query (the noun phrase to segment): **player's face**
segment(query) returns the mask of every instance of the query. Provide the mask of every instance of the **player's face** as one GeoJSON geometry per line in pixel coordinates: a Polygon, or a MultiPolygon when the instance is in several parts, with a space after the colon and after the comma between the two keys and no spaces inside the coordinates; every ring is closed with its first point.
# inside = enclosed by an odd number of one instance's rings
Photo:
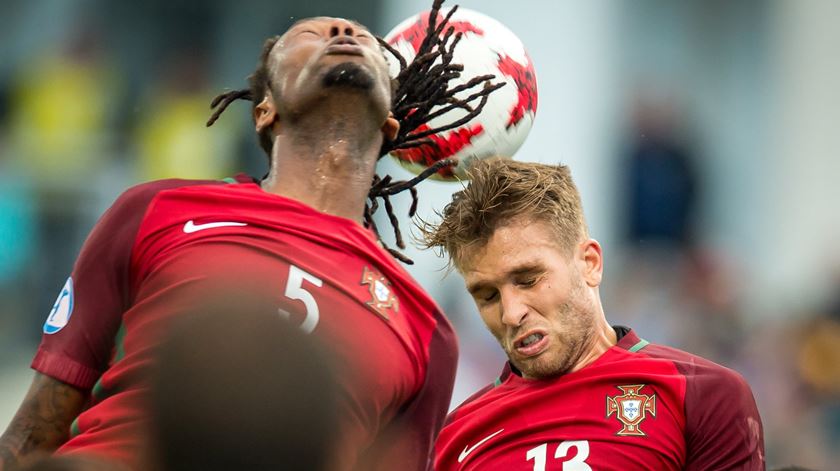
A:
{"type": "Polygon", "coordinates": [[[319,17],[301,21],[292,26],[281,38],[272,50],[269,59],[269,68],[272,79],[272,92],[279,115],[302,113],[317,99],[332,90],[354,91],[368,98],[368,102],[384,119],[390,107],[391,92],[388,65],[377,41],[373,35],[359,24],[338,18],[319,17]]]}
{"type": "Polygon", "coordinates": [[[598,309],[597,290],[601,273],[601,251],[596,241],[588,239],[571,250],[561,247],[549,225],[541,221],[519,218],[497,229],[485,245],[469,250],[460,268],[485,324],[497,339],[513,364],[528,378],[544,378],[568,372],[584,354],[594,337],[598,309]]]}

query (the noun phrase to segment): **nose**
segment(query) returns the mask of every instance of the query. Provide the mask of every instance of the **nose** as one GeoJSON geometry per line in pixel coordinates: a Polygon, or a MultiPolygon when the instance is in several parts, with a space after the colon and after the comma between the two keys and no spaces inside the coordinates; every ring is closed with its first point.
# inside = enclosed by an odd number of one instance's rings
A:
{"type": "Polygon", "coordinates": [[[509,290],[506,292],[499,292],[500,304],[502,311],[501,319],[503,324],[512,327],[519,327],[523,322],[528,313],[529,309],[522,296],[517,293],[513,290],[509,290]]]}
{"type": "Polygon", "coordinates": [[[354,24],[346,20],[342,19],[335,19],[330,26],[330,38],[332,38],[343,35],[353,37],[356,32],[356,28],[354,24]]]}

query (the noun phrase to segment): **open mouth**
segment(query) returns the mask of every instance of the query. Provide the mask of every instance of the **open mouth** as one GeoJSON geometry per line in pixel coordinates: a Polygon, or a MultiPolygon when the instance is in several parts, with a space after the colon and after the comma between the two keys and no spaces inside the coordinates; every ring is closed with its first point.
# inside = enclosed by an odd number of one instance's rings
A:
{"type": "Polygon", "coordinates": [[[536,355],[542,352],[547,347],[548,339],[545,334],[545,333],[537,331],[532,331],[521,337],[514,342],[514,349],[521,355],[527,357],[536,355]]]}

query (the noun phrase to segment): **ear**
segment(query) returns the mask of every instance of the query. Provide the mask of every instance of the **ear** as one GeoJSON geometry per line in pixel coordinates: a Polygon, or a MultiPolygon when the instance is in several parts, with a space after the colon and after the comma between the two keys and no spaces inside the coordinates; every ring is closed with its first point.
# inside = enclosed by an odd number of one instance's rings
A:
{"type": "Polygon", "coordinates": [[[593,239],[587,239],[579,245],[577,261],[579,262],[582,277],[588,286],[593,288],[599,286],[602,280],[603,270],[603,258],[602,249],[599,243],[593,239]]]}
{"type": "Polygon", "coordinates": [[[255,125],[255,129],[258,134],[263,131],[267,127],[271,127],[275,122],[277,118],[277,112],[274,104],[269,95],[267,94],[259,104],[253,110],[255,125]]]}
{"type": "Polygon", "coordinates": [[[385,139],[388,141],[392,141],[396,139],[400,126],[399,122],[395,119],[393,113],[389,111],[389,114],[381,128],[385,139]]]}

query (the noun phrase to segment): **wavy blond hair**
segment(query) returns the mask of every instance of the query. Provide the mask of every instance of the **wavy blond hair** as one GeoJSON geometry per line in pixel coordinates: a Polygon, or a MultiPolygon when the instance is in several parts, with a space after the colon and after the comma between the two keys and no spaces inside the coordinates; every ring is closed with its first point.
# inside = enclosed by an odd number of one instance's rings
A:
{"type": "Polygon", "coordinates": [[[588,234],[578,190],[572,179],[569,168],[564,165],[550,165],[499,159],[477,160],[468,171],[469,183],[464,189],[455,193],[451,201],[438,216],[442,219],[439,224],[420,221],[421,244],[428,248],[436,248],[450,255],[449,265],[461,269],[467,249],[481,247],[486,244],[496,229],[516,220],[535,220],[547,223],[554,229],[560,246],[570,250],[588,234]]]}

